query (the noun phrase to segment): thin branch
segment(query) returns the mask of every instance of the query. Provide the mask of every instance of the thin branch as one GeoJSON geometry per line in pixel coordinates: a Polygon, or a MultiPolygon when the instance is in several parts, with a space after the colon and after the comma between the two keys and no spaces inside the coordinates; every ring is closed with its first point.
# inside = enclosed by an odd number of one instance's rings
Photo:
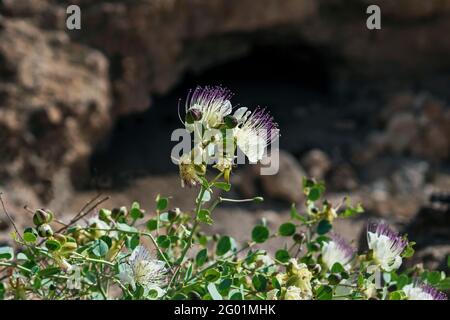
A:
{"type": "Polygon", "coordinates": [[[76,215],[67,225],[61,228],[56,232],[59,233],[65,230],[72,225],[80,220],[93,211],[96,207],[110,199],[110,198],[111,197],[107,196],[98,201],[93,205],[86,211],[76,215]]]}
{"type": "Polygon", "coordinates": [[[1,202],[4,213],[5,213],[12,225],[15,230],[16,233],[21,240],[24,241],[24,240],[20,234],[16,225],[14,221],[10,215],[7,210],[2,196],[3,194],[4,193],[0,192],[0,202],[1,202]]]}

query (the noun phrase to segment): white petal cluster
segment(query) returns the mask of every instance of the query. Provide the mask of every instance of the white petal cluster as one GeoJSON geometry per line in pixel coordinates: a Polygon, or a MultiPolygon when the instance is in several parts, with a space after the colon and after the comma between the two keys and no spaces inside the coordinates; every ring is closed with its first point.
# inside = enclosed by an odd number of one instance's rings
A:
{"type": "Polygon", "coordinates": [[[134,290],[137,284],[138,285],[142,286],[147,294],[150,290],[154,290],[158,293],[158,297],[162,296],[165,292],[161,288],[166,283],[167,277],[166,278],[167,272],[164,262],[153,258],[146,248],[140,245],[134,249],[127,262],[121,265],[123,271],[120,273],[119,278],[123,283],[131,285],[134,290]]]}

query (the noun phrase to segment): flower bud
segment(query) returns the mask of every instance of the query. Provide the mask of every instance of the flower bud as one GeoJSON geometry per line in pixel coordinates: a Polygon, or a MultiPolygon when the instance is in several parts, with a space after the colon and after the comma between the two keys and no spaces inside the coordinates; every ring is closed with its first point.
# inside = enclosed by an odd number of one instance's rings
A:
{"type": "Polygon", "coordinates": [[[43,209],[37,209],[33,217],[33,223],[37,226],[39,226],[46,223],[50,223],[51,222],[53,218],[53,214],[49,211],[47,211],[43,209]]]}
{"type": "Polygon", "coordinates": [[[60,252],[62,255],[66,255],[76,250],[77,248],[77,244],[74,242],[67,242],[61,247],[60,252]]]}
{"type": "Polygon", "coordinates": [[[228,115],[224,117],[224,122],[226,126],[228,129],[232,129],[236,127],[238,125],[238,121],[235,117],[231,115],[228,115]]]}
{"type": "Polygon", "coordinates": [[[180,213],[180,209],[179,208],[175,208],[168,211],[168,217],[169,221],[174,221],[180,213]]]}
{"type": "Polygon", "coordinates": [[[109,222],[111,218],[111,211],[106,209],[100,209],[99,212],[99,219],[106,222],[109,222]]]}
{"type": "Polygon", "coordinates": [[[59,233],[55,233],[53,237],[62,245],[66,243],[67,242],[67,238],[63,235],[59,233]]]}
{"type": "Polygon", "coordinates": [[[47,224],[43,224],[38,227],[38,232],[41,237],[49,237],[53,235],[53,231],[50,225],[47,224]]]}
{"type": "Polygon", "coordinates": [[[126,216],[128,212],[126,207],[123,206],[119,208],[114,208],[111,213],[112,218],[116,221],[117,221],[122,218],[126,216]]]}
{"type": "Polygon", "coordinates": [[[24,231],[24,234],[29,233],[33,235],[33,236],[37,238],[38,237],[38,233],[36,229],[31,227],[27,227],[24,231]]]}
{"type": "Polygon", "coordinates": [[[185,119],[188,124],[192,124],[196,121],[198,121],[202,119],[202,113],[199,109],[195,108],[190,108],[186,114],[186,118],[185,119]]]}

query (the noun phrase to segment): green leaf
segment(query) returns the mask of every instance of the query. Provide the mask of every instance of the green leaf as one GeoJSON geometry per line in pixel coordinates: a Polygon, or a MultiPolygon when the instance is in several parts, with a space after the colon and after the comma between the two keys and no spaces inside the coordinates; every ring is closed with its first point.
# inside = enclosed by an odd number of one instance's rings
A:
{"type": "Polygon", "coordinates": [[[409,283],[409,277],[407,275],[403,274],[397,278],[397,289],[401,290],[403,287],[409,283]]]}
{"type": "Polygon", "coordinates": [[[307,223],[307,219],[303,216],[299,214],[296,208],[295,204],[292,204],[291,206],[290,213],[291,219],[295,219],[301,221],[303,223],[307,223]]]}
{"type": "Polygon", "coordinates": [[[57,241],[52,239],[50,239],[45,242],[45,244],[46,248],[50,251],[56,251],[60,249],[61,248],[61,244],[57,241]]]}
{"type": "Polygon", "coordinates": [[[100,257],[102,257],[106,255],[109,249],[107,244],[105,241],[98,239],[100,240],[97,240],[92,248],[92,252],[95,256],[100,257]]]}
{"type": "Polygon", "coordinates": [[[409,258],[413,256],[415,251],[413,248],[413,247],[416,243],[412,241],[408,242],[407,246],[402,253],[401,257],[402,256],[404,258],[409,258]]]}
{"type": "Polygon", "coordinates": [[[447,266],[450,270],[450,254],[447,258],[447,266]]]}
{"type": "Polygon", "coordinates": [[[207,287],[208,291],[211,296],[213,300],[223,300],[222,296],[221,296],[216,287],[214,283],[209,283],[207,287]]]}
{"type": "Polygon", "coordinates": [[[317,289],[316,294],[316,299],[319,300],[330,300],[332,299],[333,291],[331,287],[330,286],[322,285],[317,289]]]}
{"type": "Polygon", "coordinates": [[[36,230],[37,229],[32,228],[28,227],[30,228],[26,228],[24,231],[23,237],[26,242],[33,243],[37,240],[38,234],[36,230]]]}
{"type": "Polygon", "coordinates": [[[45,278],[59,273],[60,272],[60,268],[58,267],[50,267],[43,269],[38,272],[38,276],[42,278],[45,278]]]}
{"type": "Polygon", "coordinates": [[[231,287],[232,283],[232,279],[228,278],[226,278],[221,281],[218,287],[218,290],[222,292],[227,290],[231,287]]]}
{"type": "Polygon", "coordinates": [[[9,247],[0,247],[0,261],[1,259],[12,260],[14,257],[14,252],[13,248],[9,247]]]}
{"type": "Polygon", "coordinates": [[[267,280],[265,276],[261,274],[257,275],[255,275],[252,279],[252,283],[255,289],[260,292],[265,290],[267,286],[267,280]]]}
{"type": "Polygon", "coordinates": [[[291,236],[295,233],[296,229],[296,226],[292,223],[288,223],[281,224],[278,231],[281,236],[291,236]]]}
{"type": "Polygon", "coordinates": [[[157,244],[162,248],[169,248],[171,244],[170,237],[169,237],[166,235],[160,235],[157,239],[157,244]]]}
{"type": "Polygon", "coordinates": [[[203,202],[201,203],[207,202],[211,200],[211,193],[207,190],[205,190],[203,195],[201,199],[198,196],[197,201],[203,202]]]}
{"type": "Polygon", "coordinates": [[[221,256],[228,252],[232,247],[232,242],[230,237],[228,236],[222,236],[219,240],[217,244],[216,253],[219,256],[221,256]]]}
{"type": "Polygon", "coordinates": [[[230,191],[231,187],[232,186],[228,183],[222,182],[216,182],[215,181],[214,186],[227,192],[230,191]]]}
{"type": "Polygon", "coordinates": [[[312,187],[314,188],[311,188],[308,194],[308,200],[313,202],[319,200],[322,194],[322,190],[321,189],[317,187],[312,187]]]}
{"type": "Polygon", "coordinates": [[[202,266],[206,261],[207,259],[207,250],[208,249],[204,248],[197,253],[195,261],[198,267],[202,266]]]}
{"type": "Polygon", "coordinates": [[[123,223],[117,223],[117,228],[119,231],[126,232],[138,232],[138,230],[134,227],[127,225],[129,224],[123,223]]]}
{"type": "Polygon", "coordinates": [[[168,198],[162,197],[161,197],[158,195],[156,199],[157,205],[157,210],[161,211],[165,210],[168,206],[168,198]]]}
{"type": "Polygon", "coordinates": [[[342,216],[347,218],[348,217],[356,216],[357,215],[364,212],[364,209],[360,203],[357,204],[356,207],[354,207],[352,206],[347,198],[345,202],[346,202],[346,207],[344,211],[342,212],[342,216]]]}
{"type": "Polygon", "coordinates": [[[345,272],[345,270],[341,264],[337,262],[332,266],[331,271],[333,273],[338,273],[345,272]]]}
{"type": "Polygon", "coordinates": [[[140,204],[137,202],[133,202],[130,212],[130,216],[135,220],[139,219],[144,217],[144,211],[140,209],[140,204]]]}
{"type": "Polygon", "coordinates": [[[220,273],[217,269],[210,269],[205,272],[205,279],[209,282],[214,282],[220,279],[221,274],[220,273]]]}
{"type": "Polygon", "coordinates": [[[213,222],[213,221],[210,216],[210,211],[206,209],[202,209],[201,211],[200,209],[198,216],[198,220],[207,224],[211,225],[213,222]]]}
{"type": "Polygon", "coordinates": [[[440,281],[438,285],[437,284],[437,289],[445,291],[450,290],[450,277],[448,277],[440,281]]]}
{"type": "Polygon", "coordinates": [[[155,219],[151,219],[147,222],[146,226],[149,231],[153,231],[157,229],[158,223],[159,222],[155,219]]]}
{"type": "Polygon", "coordinates": [[[325,234],[331,230],[332,229],[332,225],[328,222],[330,221],[324,219],[320,221],[317,227],[317,233],[321,235],[325,234]]]}
{"type": "Polygon", "coordinates": [[[269,230],[267,227],[260,225],[258,225],[254,227],[252,231],[252,240],[257,243],[264,243],[269,237],[269,230]]]}
{"type": "Polygon", "coordinates": [[[282,249],[278,249],[280,250],[277,250],[275,256],[276,260],[281,261],[279,262],[285,263],[289,261],[290,257],[290,256],[287,250],[282,249]]]}
{"type": "Polygon", "coordinates": [[[389,294],[389,300],[403,300],[406,296],[404,292],[402,291],[394,291],[389,294]]]}
{"type": "Polygon", "coordinates": [[[229,295],[229,300],[244,300],[244,298],[242,292],[239,290],[235,289],[230,291],[228,297],[229,295]]]}
{"type": "Polygon", "coordinates": [[[430,285],[434,285],[440,282],[441,278],[441,273],[438,271],[432,271],[431,273],[430,271],[427,277],[427,281],[430,285]]]}
{"type": "MultiPolygon", "coordinates": [[[[133,235],[130,239],[129,241],[128,248],[132,250],[133,250],[138,246],[140,242],[140,238],[139,235],[133,235]]],[[[107,242],[106,240],[103,241],[107,242]]]]}

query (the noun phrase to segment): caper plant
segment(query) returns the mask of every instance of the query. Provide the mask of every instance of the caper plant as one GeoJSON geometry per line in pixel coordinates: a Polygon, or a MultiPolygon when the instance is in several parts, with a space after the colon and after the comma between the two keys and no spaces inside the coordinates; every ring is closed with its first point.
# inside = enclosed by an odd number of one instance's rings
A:
{"type": "Polygon", "coordinates": [[[367,239],[368,251],[358,254],[354,246],[332,230],[334,221],[354,216],[364,211],[360,204],[353,205],[347,197],[336,205],[324,199],[325,185],[312,179],[305,179],[298,192],[304,192],[305,204],[299,209],[292,204],[289,220],[274,228],[269,228],[264,220],[249,230],[248,241],[239,244],[229,235],[209,235],[202,230],[202,226],[214,224],[214,208],[225,202],[259,202],[264,200],[258,196],[248,199],[230,199],[224,195],[231,189],[231,175],[236,163],[236,152],[240,149],[251,162],[261,161],[268,146],[279,136],[278,126],[266,110],[258,108],[252,112],[243,107],[234,109],[230,101],[231,93],[226,89],[219,87],[198,87],[188,94],[185,105],[183,125],[193,136],[194,146],[177,160],[182,185],[198,189],[198,194],[193,201],[193,209],[184,210],[171,207],[169,197],[159,196],[155,199],[155,207],[148,213],[136,202],[129,207],[97,209],[106,199],[94,198],[67,223],[57,220],[55,214],[46,208],[33,210],[32,225],[21,231],[17,229],[1,198],[4,211],[16,229],[12,234],[15,247],[0,247],[0,299],[156,299],[177,300],[181,299],[230,300],[329,300],[333,299],[362,300],[368,299],[415,300],[446,300],[444,291],[450,289],[450,278],[443,272],[424,270],[420,265],[402,270],[403,260],[412,256],[414,243],[396,232],[383,221],[370,221],[367,225],[367,239]],[[275,238],[282,238],[283,246],[271,252],[262,249],[262,244],[275,238]]]}

